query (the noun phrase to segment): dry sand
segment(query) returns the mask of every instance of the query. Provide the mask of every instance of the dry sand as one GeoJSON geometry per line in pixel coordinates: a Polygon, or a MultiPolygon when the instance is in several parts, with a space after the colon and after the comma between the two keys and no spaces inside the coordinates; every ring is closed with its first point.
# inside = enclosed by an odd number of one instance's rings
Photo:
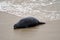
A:
{"type": "Polygon", "coordinates": [[[60,20],[52,21],[46,22],[46,24],[45,25],[41,25],[40,27],[40,25],[34,28],[20,29],[13,30],[15,29],[13,29],[13,25],[19,20],[23,17],[18,17],[4,12],[0,12],[0,40],[60,40],[60,20]]]}

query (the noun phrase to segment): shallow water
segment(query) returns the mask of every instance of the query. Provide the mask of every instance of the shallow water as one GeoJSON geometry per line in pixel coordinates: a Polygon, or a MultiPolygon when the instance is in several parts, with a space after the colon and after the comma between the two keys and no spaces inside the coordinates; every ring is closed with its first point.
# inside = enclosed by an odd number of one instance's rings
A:
{"type": "Polygon", "coordinates": [[[60,7],[59,9],[60,5],[60,0],[0,0],[0,11],[7,12],[7,13],[15,15],[20,17],[23,16],[21,17],[33,16],[37,18],[38,16],[38,19],[42,19],[43,21],[43,19],[48,21],[55,20],[60,20],[60,7]]]}

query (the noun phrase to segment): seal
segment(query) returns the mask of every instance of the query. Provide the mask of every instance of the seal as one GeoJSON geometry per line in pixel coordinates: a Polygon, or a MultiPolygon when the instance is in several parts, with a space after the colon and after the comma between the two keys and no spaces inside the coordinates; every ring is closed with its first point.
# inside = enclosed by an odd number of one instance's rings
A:
{"type": "Polygon", "coordinates": [[[38,22],[40,21],[33,17],[27,17],[22,19],[18,22],[19,23],[14,24],[14,29],[22,28],[26,28],[35,27],[35,26],[45,24],[45,22],[38,22]]]}

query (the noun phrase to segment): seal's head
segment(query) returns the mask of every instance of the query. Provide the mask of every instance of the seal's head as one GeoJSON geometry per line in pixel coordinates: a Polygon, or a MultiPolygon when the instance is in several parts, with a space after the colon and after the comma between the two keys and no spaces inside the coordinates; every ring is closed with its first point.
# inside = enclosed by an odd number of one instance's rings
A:
{"type": "Polygon", "coordinates": [[[18,27],[19,26],[15,24],[14,27],[14,29],[17,29],[18,27]]]}
{"type": "Polygon", "coordinates": [[[19,23],[14,25],[14,29],[26,28],[23,23],[23,25],[20,24],[22,23],[19,23]]]}

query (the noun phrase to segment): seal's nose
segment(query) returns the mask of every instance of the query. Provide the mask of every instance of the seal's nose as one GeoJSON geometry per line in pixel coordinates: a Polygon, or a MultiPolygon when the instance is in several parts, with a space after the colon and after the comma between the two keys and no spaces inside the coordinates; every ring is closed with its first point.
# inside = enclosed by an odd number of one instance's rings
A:
{"type": "Polygon", "coordinates": [[[15,23],[14,28],[15,29],[17,29],[17,25],[15,23]]]}

